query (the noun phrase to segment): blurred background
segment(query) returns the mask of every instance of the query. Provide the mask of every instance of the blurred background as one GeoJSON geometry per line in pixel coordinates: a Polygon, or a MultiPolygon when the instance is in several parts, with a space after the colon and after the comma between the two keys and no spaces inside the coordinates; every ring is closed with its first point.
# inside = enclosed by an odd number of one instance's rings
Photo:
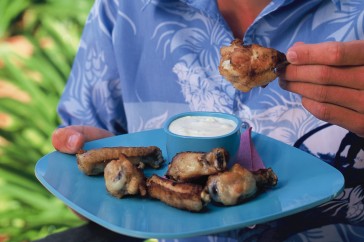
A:
{"type": "Polygon", "coordinates": [[[9,241],[31,241],[82,223],[63,203],[51,195],[36,179],[34,173],[34,166],[38,159],[53,150],[51,143],[51,134],[60,122],[56,112],[57,103],[65,85],[79,42],[82,29],[94,0],[0,0],[0,242],[9,241]]]}

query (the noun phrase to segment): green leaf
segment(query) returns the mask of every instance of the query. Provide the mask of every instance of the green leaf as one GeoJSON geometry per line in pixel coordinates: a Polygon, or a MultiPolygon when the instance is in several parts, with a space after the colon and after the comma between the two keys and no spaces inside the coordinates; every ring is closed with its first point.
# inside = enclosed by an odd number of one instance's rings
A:
{"type": "Polygon", "coordinates": [[[8,241],[30,241],[41,238],[52,233],[82,224],[83,222],[68,209],[64,204],[45,189],[37,180],[34,175],[34,165],[42,156],[53,150],[50,138],[51,134],[60,121],[55,110],[67,79],[70,73],[72,63],[78,47],[82,29],[92,4],[94,0],[0,0],[0,81],[10,83],[16,87],[2,96],[0,91],[0,115],[7,118],[8,122],[1,120],[0,127],[0,234],[9,237],[8,241]],[[11,41],[4,42],[5,38],[19,35],[26,38],[31,44],[31,54],[27,56],[13,48],[9,48],[11,41]]]}
{"type": "Polygon", "coordinates": [[[0,3],[0,37],[5,35],[6,31],[11,25],[12,21],[19,17],[24,10],[30,5],[30,1],[24,0],[1,0],[0,3]]]}

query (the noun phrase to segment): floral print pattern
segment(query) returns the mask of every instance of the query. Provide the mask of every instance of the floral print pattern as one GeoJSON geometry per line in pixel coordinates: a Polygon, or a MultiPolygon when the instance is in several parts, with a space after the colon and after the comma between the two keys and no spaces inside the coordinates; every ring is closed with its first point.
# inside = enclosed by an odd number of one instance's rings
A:
{"type": "MultiPolygon", "coordinates": [[[[117,134],[160,128],[168,117],[176,113],[193,110],[233,113],[249,124],[253,130],[302,149],[337,167],[344,175],[348,182],[344,192],[337,198],[313,209],[278,221],[212,236],[208,236],[187,240],[194,241],[250,241],[276,237],[282,240],[290,237],[290,241],[306,241],[329,240],[334,234],[337,240],[364,240],[364,219],[363,188],[362,183],[364,155],[364,148],[355,146],[364,142],[348,134],[346,130],[325,123],[315,118],[302,107],[300,96],[281,90],[276,81],[263,88],[256,88],[245,94],[234,89],[231,84],[222,78],[218,71],[221,46],[228,45],[234,37],[219,12],[216,1],[206,0],[96,0],[86,24],[72,71],[58,109],[64,125],[80,124],[91,125],[107,129],[117,134]],[[313,217],[317,218],[314,228],[310,223],[313,217]],[[351,147],[358,147],[350,154],[351,147]]],[[[297,41],[312,43],[328,41],[348,41],[364,38],[364,2],[360,0],[314,0],[310,1],[288,0],[273,0],[261,13],[247,31],[244,37],[244,43],[255,43],[274,48],[284,52],[297,41]]]]}

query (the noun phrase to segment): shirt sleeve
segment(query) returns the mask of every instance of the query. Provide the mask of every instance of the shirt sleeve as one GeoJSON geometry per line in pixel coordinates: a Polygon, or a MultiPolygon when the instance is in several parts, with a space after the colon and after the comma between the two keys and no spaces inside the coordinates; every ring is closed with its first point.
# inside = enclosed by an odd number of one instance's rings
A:
{"type": "Polygon", "coordinates": [[[97,0],[92,8],[84,28],[79,48],[74,61],[70,75],[58,106],[58,112],[62,121],[62,125],[89,125],[105,129],[117,134],[126,133],[126,121],[121,91],[121,87],[119,75],[113,49],[112,35],[115,21],[118,9],[114,1],[109,1],[97,0]]]}

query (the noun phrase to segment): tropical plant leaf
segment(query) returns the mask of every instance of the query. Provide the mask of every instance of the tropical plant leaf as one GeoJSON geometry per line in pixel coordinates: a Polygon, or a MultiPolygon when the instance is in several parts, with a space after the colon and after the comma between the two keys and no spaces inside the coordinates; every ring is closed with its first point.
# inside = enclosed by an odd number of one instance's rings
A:
{"type": "Polygon", "coordinates": [[[76,52],[84,23],[93,2],[92,0],[62,0],[0,0],[0,195],[0,241],[31,241],[45,236],[49,234],[84,223],[58,199],[48,192],[37,180],[34,175],[34,168],[36,161],[49,152],[53,151],[50,138],[52,132],[58,126],[60,121],[56,112],[58,102],[71,69],[72,62],[76,52]]]}

